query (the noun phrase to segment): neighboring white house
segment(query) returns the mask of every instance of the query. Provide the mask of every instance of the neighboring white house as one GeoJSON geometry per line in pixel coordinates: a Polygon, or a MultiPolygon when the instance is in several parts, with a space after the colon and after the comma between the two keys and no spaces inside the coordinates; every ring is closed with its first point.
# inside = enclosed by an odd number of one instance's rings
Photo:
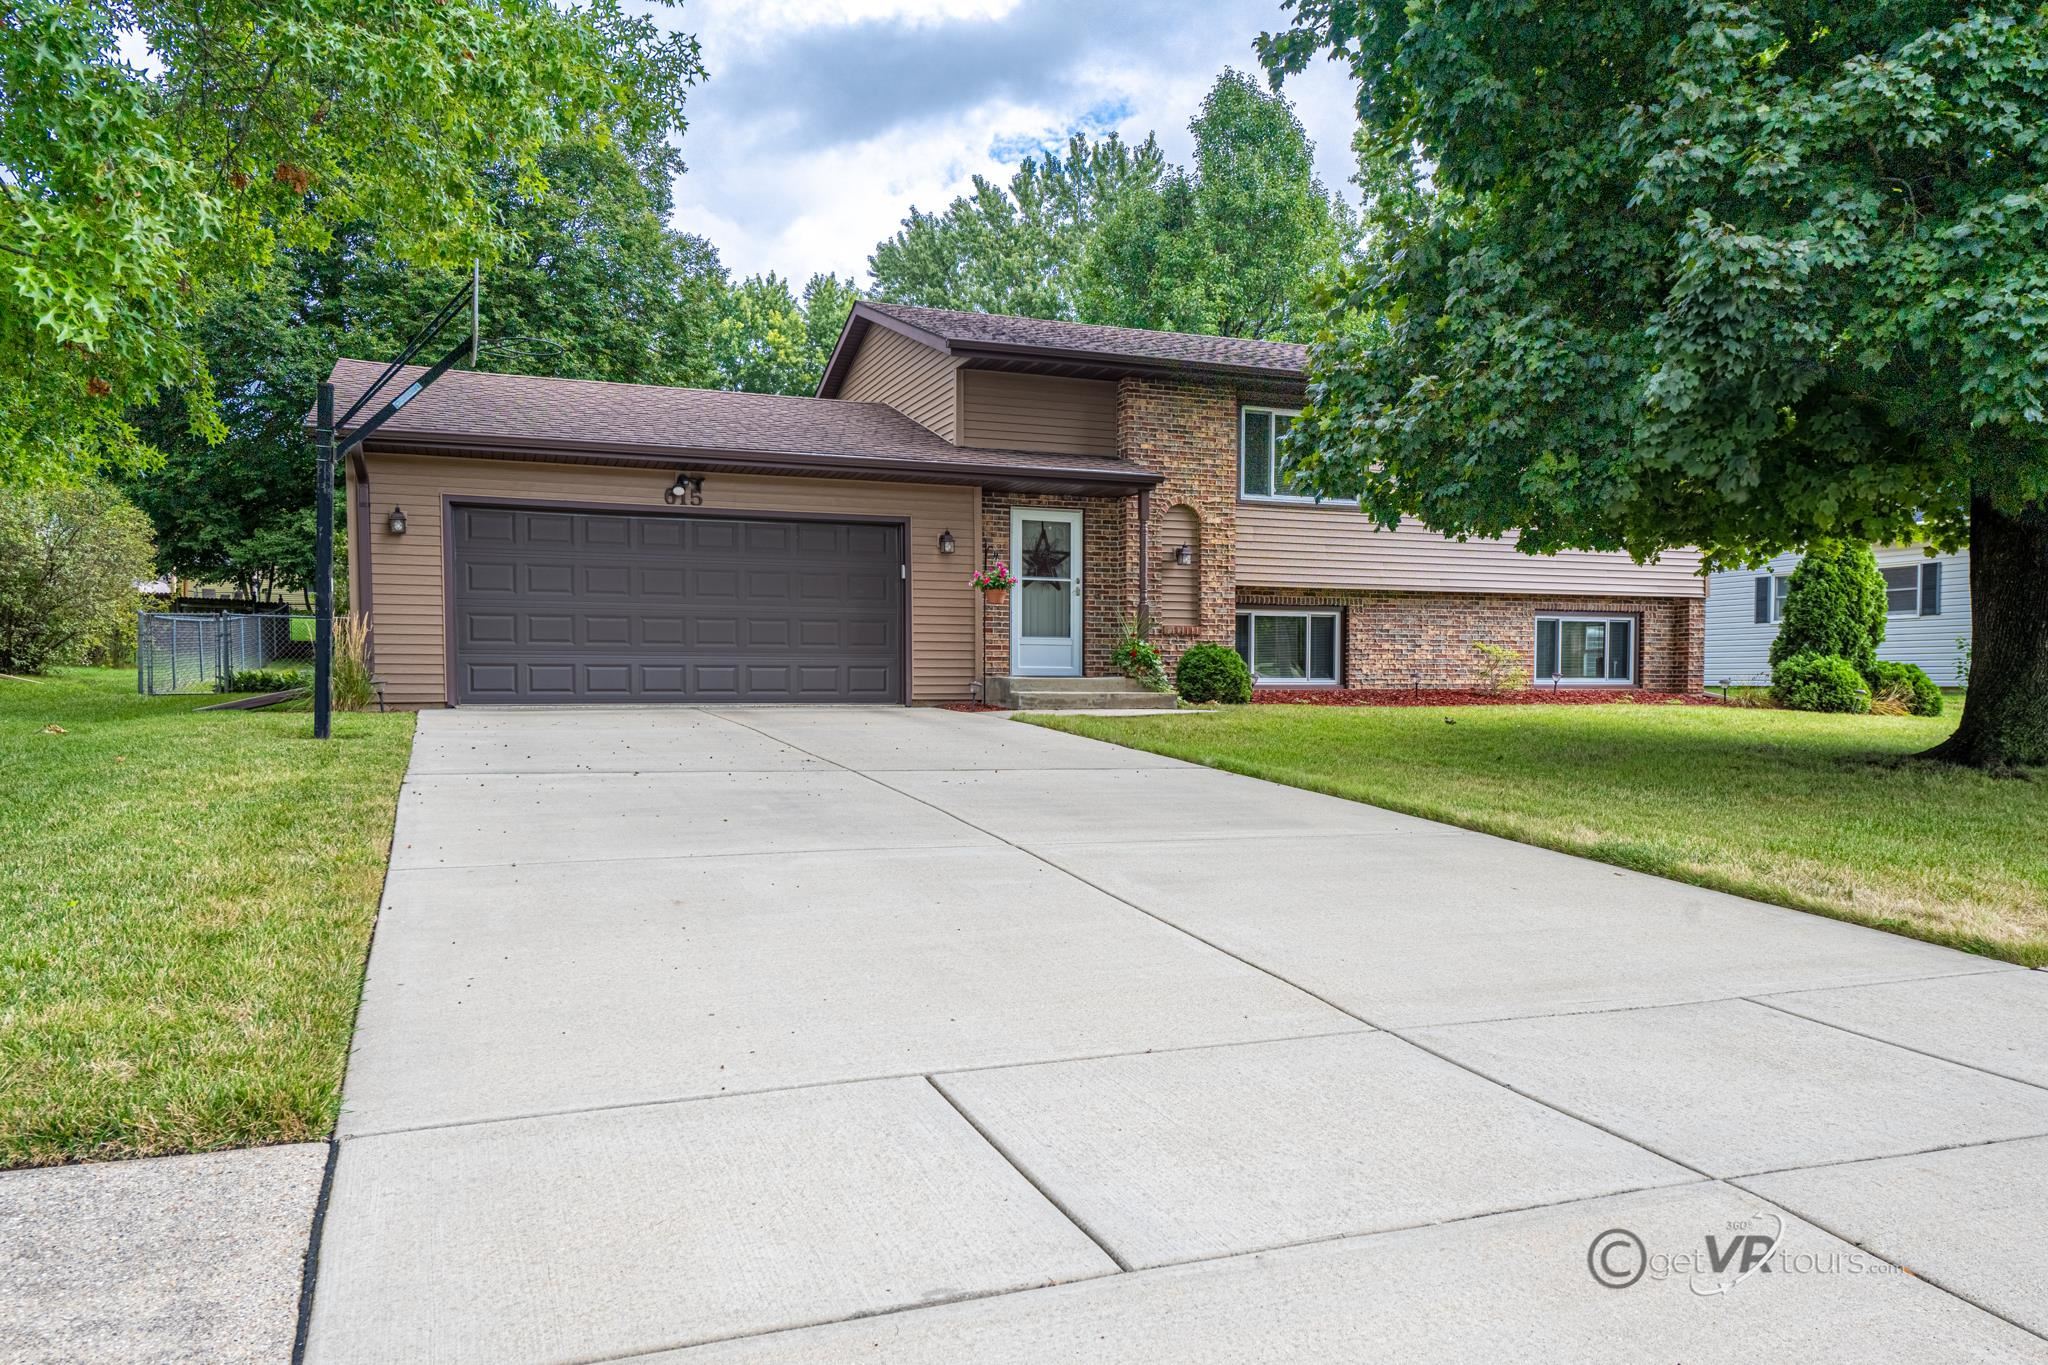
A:
{"type": "MultiPolygon", "coordinates": [[[[1874,553],[1886,581],[1889,612],[1879,658],[1919,665],[1939,686],[1960,686],[1958,638],[1967,641],[1972,634],[1967,553],[1928,557],[1922,545],[1875,548],[1874,553]]],[[[1801,556],[1788,552],[1761,569],[1724,571],[1711,575],[1705,614],[1705,681],[1708,686],[1761,684],[1769,681],[1768,649],[1776,634],[1789,579],[1801,556]]]]}

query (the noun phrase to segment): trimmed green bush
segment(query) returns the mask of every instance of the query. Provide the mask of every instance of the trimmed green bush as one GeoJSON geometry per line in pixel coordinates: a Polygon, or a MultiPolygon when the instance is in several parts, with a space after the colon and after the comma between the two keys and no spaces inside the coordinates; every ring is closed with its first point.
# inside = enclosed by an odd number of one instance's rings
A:
{"type": "Polygon", "coordinates": [[[1777,704],[1788,709],[1817,712],[1867,713],[1870,708],[1870,690],[1861,672],[1848,660],[1840,656],[1808,653],[1786,658],[1776,664],[1772,672],[1772,695],[1777,704]]]}
{"type": "Polygon", "coordinates": [[[1234,649],[1216,644],[1199,644],[1189,648],[1182,656],[1176,669],[1176,684],[1179,695],[1189,702],[1249,703],[1252,692],[1252,678],[1248,667],[1234,649]]]}
{"type": "Polygon", "coordinates": [[[1937,716],[1942,713],[1944,700],[1940,689],[1922,669],[1913,664],[1879,660],[1866,675],[1872,691],[1873,701],[1882,701],[1902,707],[1908,713],[1921,716],[1937,716]]]}
{"type": "Polygon", "coordinates": [[[1860,542],[1815,541],[1792,576],[1778,634],[1770,647],[1769,659],[1773,666],[1802,654],[1843,657],[1859,674],[1868,674],[1876,662],[1876,649],[1886,634],[1886,594],[1884,581],[1868,545],[1860,542]]]}
{"type": "Polygon", "coordinates": [[[311,678],[310,672],[287,668],[254,668],[234,672],[218,690],[231,693],[267,693],[309,686],[311,678]]]}

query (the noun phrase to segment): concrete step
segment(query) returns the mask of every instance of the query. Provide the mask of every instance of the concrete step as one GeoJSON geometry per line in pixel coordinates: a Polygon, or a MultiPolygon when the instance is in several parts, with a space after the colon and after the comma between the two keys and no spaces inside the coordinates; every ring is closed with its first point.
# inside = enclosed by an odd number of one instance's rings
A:
{"type": "Polygon", "coordinates": [[[1177,701],[1170,693],[1155,693],[1124,677],[1060,677],[1050,678],[1011,676],[989,678],[985,698],[990,704],[1015,709],[1048,710],[1071,709],[1174,709],[1177,701]]]}

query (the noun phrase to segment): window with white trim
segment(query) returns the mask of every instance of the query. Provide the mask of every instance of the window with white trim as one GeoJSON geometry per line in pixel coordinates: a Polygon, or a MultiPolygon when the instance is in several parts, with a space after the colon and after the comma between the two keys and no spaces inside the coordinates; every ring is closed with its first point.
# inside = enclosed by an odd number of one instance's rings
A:
{"type": "Polygon", "coordinates": [[[1264,685],[1333,685],[1339,680],[1339,613],[1274,610],[1239,611],[1236,620],[1236,648],[1252,671],[1255,682],[1264,685]]]}
{"type": "Polygon", "coordinates": [[[1583,615],[1545,615],[1536,617],[1535,681],[1541,683],[1632,685],[1634,681],[1634,653],[1637,630],[1636,618],[1583,615]]]}
{"type": "Polygon", "coordinates": [[[1761,575],[1755,581],[1754,606],[1754,621],[1758,624],[1776,624],[1782,620],[1784,605],[1790,589],[1790,575],[1761,575]]]}
{"type": "Polygon", "coordinates": [[[1938,560],[1923,563],[1887,567],[1880,570],[1885,581],[1888,616],[1937,616],[1941,614],[1941,565],[1938,560]]]}
{"type": "Polygon", "coordinates": [[[1287,449],[1289,433],[1299,410],[1263,407],[1242,407],[1240,411],[1240,495],[1244,498],[1258,500],[1315,501],[1312,495],[1294,489],[1289,482],[1287,449]]]}

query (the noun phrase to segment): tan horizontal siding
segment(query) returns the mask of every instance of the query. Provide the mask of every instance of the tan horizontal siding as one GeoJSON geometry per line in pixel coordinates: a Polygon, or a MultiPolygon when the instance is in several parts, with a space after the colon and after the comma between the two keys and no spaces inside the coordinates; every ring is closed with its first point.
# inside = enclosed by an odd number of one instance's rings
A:
{"type": "MultiPolygon", "coordinates": [[[[595,503],[670,512],[661,499],[670,477],[662,470],[375,454],[369,457],[373,513],[369,533],[373,584],[372,623],[377,674],[385,680],[387,701],[402,706],[437,706],[445,700],[445,596],[441,498],[595,503]],[[405,508],[408,534],[395,538],[382,525],[393,504],[405,508]]],[[[704,510],[907,518],[910,583],[910,696],[913,701],[965,700],[977,675],[978,602],[966,579],[979,558],[977,488],[712,473],[704,481],[704,510]],[[948,529],[959,541],[956,555],[941,556],[937,537],[948,529]]]]}
{"type": "Polygon", "coordinates": [[[961,422],[959,444],[972,447],[1113,456],[1117,453],[1117,384],[1112,381],[1073,379],[966,369],[961,374],[961,422]]]}
{"type": "Polygon", "coordinates": [[[957,360],[883,327],[870,326],[853,360],[837,397],[849,400],[884,403],[900,411],[944,439],[958,444],[957,360]]]}
{"type": "Polygon", "coordinates": [[[1696,550],[1669,550],[1654,564],[1638,565],[1624,553],[1569,551],[1547,556],[1526,556],[1514,548],[1514,539],[1456,541],[1407,520],[1394,530],[1381,530],[1353,506],[1318,506],[1240,502],[1237,507],[1236,581],[1241,586],[1393,589],[1415,591],[1520,593],[1579,593],[1612,596],[1704,597],[1696,550]]]}

